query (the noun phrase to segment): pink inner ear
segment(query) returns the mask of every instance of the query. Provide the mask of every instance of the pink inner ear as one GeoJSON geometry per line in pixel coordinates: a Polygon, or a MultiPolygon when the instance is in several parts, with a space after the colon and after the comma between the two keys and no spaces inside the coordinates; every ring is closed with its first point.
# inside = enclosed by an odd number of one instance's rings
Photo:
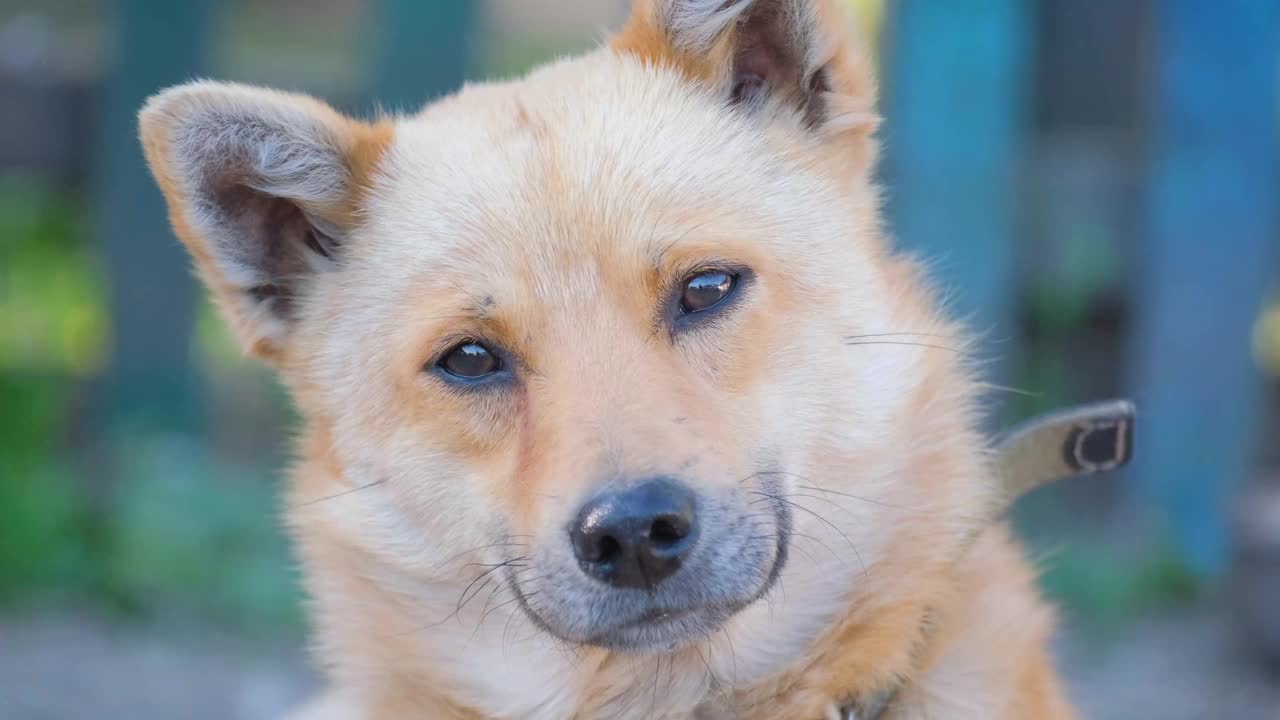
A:
{"type": "Polygon", "coordinates": [[[308,227],[306,233],[305,242],[308,248],[317,254],[332,260],[334,256],[335,244],[334,240],[313,227],[308,227]]]}
{"type": "Polygon", "coordinates": [[[732,85],[730,101],[734,104],[759,103],[768,94],[779,100],[795,105],[807,115],[811,104],[806,79],[807,73],[803,63],[806,53],[807,34],[792,26],[793,19],[782,2],[759,2],[752,5],[733,27],[735,48],[731,71],[732,85]]]}
{"type": "Polygon", "coordinates": [[[735,105],[754,101],[762,96],[770,77],[776,72],[776,68],[771,60],[768,49],[761,44],[741,49],[734,60],[730,102],[735,105]]]}
{"type": "Polygon", "coordinates": [[[737,39],[737,52],[733,58],[733,85],[737,86],[741,82],[775,86],[773,90],[781,90],[776,86],[786,82],[787,75],[795,72],[795,60],[786,48],[778,46],[776,38],[770,37],[766,27],[753,27],[757,23],[749,19],[740,30],[740,35],[737,39]]]}
{"type": "Polygon", "coordinates": [[[751,102],[763,95],[765,79],[756,74],[748,74],[740,77],[735,76],[730,96],[730,105],[739,105],[751,102]]]}

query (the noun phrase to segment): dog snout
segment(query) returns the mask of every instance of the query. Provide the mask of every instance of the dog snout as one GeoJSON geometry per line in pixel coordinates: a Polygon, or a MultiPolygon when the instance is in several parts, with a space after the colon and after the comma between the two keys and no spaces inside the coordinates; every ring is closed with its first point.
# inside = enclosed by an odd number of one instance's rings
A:
{"type": "Polygon", "coordinates": [[[578,562],[586,574],[614,587],[653,589],[664,580],[677,572],[695,545],[699,534],[696,497],[688,487],[672,478],[655,478],[627,487],[607,490],[595,496],[583,506],[570,527],[570,537],[578,562]]]}

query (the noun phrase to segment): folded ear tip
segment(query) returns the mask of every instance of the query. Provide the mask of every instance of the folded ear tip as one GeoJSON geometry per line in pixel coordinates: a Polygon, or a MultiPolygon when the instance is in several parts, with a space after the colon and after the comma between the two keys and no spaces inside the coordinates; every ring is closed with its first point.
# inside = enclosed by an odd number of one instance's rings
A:
{"type": "Polygon", "coordinates": [[[144,140],[156,134],[160,129],[169,125],[174,117],[176,108],[182,104],[184,96],[189,92],[187,84],[166,88],[148,97],[138,112],[138,118],[139,128],[144,140]]]}
{"type": "Polygon", "coordinates": [[[229,84],[209,80],[197,79],[162,88],[147,99],[140,113],[144,115],[170,111],[178,106],[195,102],[199,100],[201,96],[231,89],[229,84]]]}
{"type": "Polygon", "coordinates": [[[200,79],[186,82],[164,88],[149,97],[138,112],[139,131],[145,143],[153,139],[158,140],[167,135],[172,126],[183,117],[200,108],[218,104],[219,98],[243,90],[232,84],[200,79]]]}
{"type": "Polygon", "coordinates": [[[147,99],[139,112],[141,124],[150,124],[180,117],[190,112],[208,109],[278,105],[289,101],[327,107],[312,98],[245,84],[204,79],[196,79],[161,89],[147,99]]]}

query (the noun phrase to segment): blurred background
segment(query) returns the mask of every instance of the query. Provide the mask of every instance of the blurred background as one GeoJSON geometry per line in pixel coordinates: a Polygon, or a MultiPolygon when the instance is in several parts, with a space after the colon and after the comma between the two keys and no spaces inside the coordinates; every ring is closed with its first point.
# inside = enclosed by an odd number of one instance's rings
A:
{"type": "MultiPolygon", "coordinates": [[[[1042,568],[1047,592],[1065,608],[1059,653],[1086,718],[1280,718],[1280,0],[848,0],[872,37],[882,76],[890,224],[904,245],[928,254],[954,305],[980,331],[993,382],[991,429],[1064,404],[1124,395],[1140,402],[1137,464],[1125,473],[1061,483],[1023,500],[1014,517],[1042,568]]],[[[164,86],[202,75],[309,91],[352,113],[412,108],[470,78],[510,76],[544,60],[592,46],[626,17],[625,0],[0,0],[0,718],[269,718],[317,686],[304,657],[297,576],[277,523],[276,502],[292,418],[285,396],[263,367],[241,358],[193,281],[140,157],[133,116],[145,97],[164,86]]]]}

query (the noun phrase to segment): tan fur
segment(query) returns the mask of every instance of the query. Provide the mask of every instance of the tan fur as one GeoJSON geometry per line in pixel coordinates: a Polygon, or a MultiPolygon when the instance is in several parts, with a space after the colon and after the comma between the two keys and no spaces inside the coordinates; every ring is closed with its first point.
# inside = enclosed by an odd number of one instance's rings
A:
{"type": "Polygon", "coordinates": [[[806,57],[829,72],[822,117],[809,124],[781,97],[754,116],[724,106],[741,25],[731,24],[697,48],[667,27],[671,0],[637,0],[631,22],[605,49],[536,70],[517,82],[472,86],[413,115],[365,125],[307,98],[206,82],[164,92],[142,112],[142,141],[176,229],[247,350],[271,359],[291,391],[305,421],[286,505],[311,600],[316,652],[333,690],[299,715],[304,720],[458,718],[825,718],[853,697],[901,687],[889,718],[1071,718],[1046,650],[1053,619],[1013,538],[992,518],[999,499],[978,426],[979,387],[967,364],[964,332],[944,317],[915,262],[895,253],[881,230],[871,167],[876,154],[873,76],[834,2],[794,0],[815,39],[806,57]],[[781,470],[796,511],[791,555],[775,587],[704,639],[667,653],[629,654],[556,640],[530,621],[510,583],[484,571],[519,554],[555,546],[582,499],[608,477],[678,472],[706,492],[728,497],[750,487],[763,458],[781,470]],[[243,313],[245,299],[193,218],[199,210],[173,138],[174,128],[212,110],[301,117],[321,152],[336,152],[351,179],[344,197],[306,210],[344,232],[340,258],[299,285],[269,342],[243,313]],[[734,309],[713,326],[674,337],[658,326],[669,286],[683,274],[725,260],[756,274],[734,309]],[[510,391],[479,396],[451,391],[423,367],[464,336],[486,340],[521,358],[521,381],[510,391]]]}

